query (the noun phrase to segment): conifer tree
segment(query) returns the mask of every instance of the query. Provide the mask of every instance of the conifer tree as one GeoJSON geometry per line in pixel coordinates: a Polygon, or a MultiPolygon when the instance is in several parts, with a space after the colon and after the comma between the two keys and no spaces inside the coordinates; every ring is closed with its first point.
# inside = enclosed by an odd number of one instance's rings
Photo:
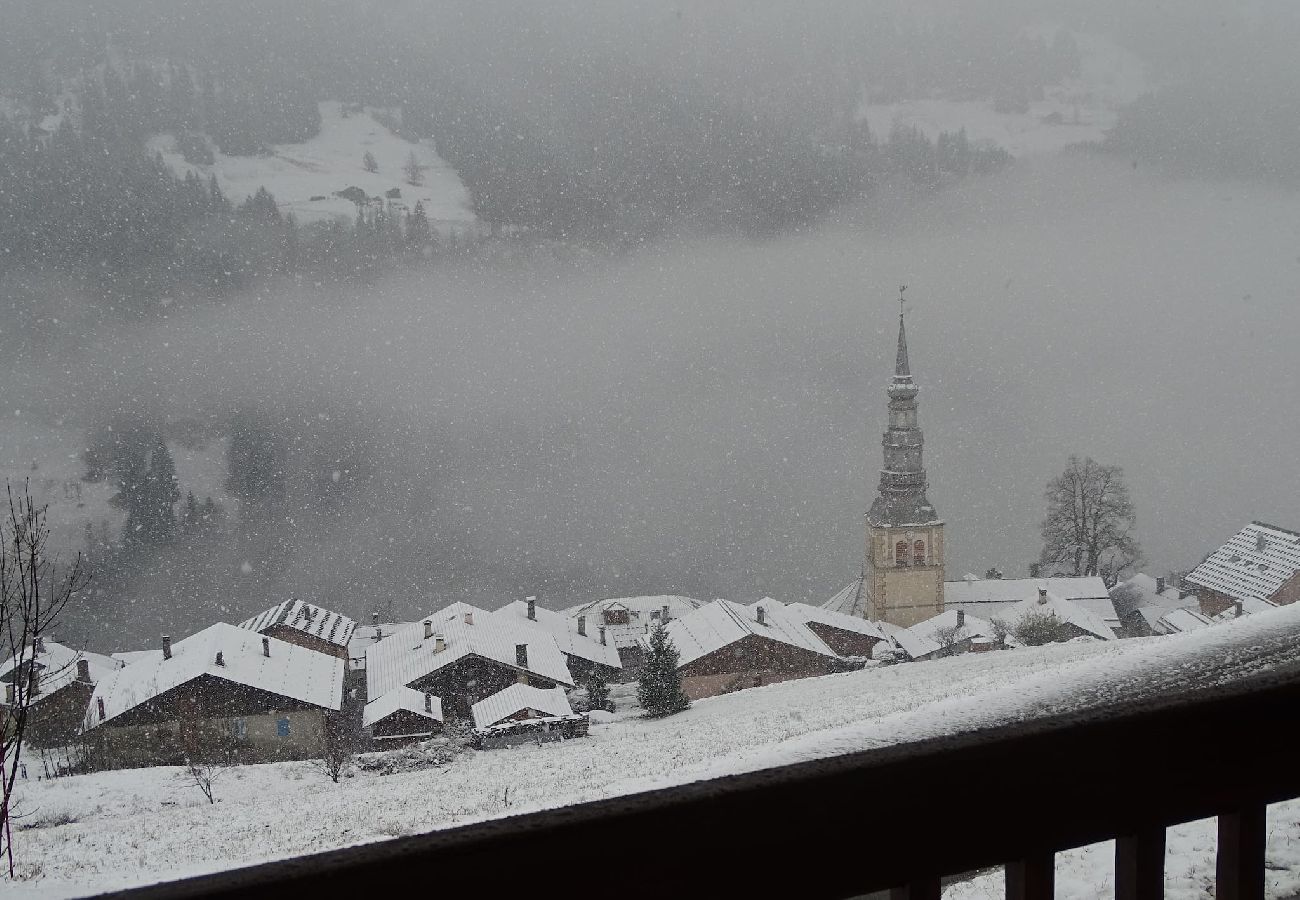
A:
{"type": "Polygon", "coordinates": [[[366,151],[363,156],[363,166],[366,172],[374,173],[378,171],[378,164],[376,159],[372,152],[366,151]]]}
{"type": "Polygon", "coordinates": [[[647,715],[654,717],[663,716],[684,710],[690,706],[690,701],[682,689],[680,675],[677,670],[679,654],[661,621],[651,633],[649,641],[650,647],[643,660],[637,690],[638,700],[647,715]]]}
{"type": "Polygon", "coordinates": [[[590,675],[587,684],[587,691],[590,709],[605,709],[609,699],[609,687],[604,675],[599,667],[594,667],[590,675]]]}

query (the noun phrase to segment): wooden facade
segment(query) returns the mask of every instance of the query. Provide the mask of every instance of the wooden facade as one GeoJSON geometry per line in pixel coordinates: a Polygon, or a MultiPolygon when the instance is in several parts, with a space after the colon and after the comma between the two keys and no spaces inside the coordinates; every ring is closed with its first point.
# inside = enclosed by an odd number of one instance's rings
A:
{"type": "Polygon", "coordinates": [[[679,667],[683,689],[691,701],[743,689],[794,679],[829,674],[841,669],[834,658],[760,635],[751,634],[679,667]]]}
{"type": "Polygon", "coordinates": [[[371,725],[371,735],[377,741],[389,743],[413,739],[423,739],[442,732],[444,726],[441,722],[405,709],[399,709],[388,715],[371,725]]]}
{"type": "Polygon", "coordinates": [[[525,678],[527,684],[550,690],[558,685],[555,681],[533,674],[521,672],[517,669],[477,655],[470,655],[411,682],[409,686],[420,692],[434,694],[442,699],[444,717],[468,719],[472,717],[471,709],[474,704],[525,678]]]}
{"type": "Polygon", "coordinates": [[[870,657],[873,649],[882,638],[843,629],[817,621],[806,621],[807,627],[839,656],[852,657],[870,657]]]}
{"type": "Polygon", "coordinates": [[[347,645],[333,643],[287,624],[280,623],[264,628],[260,633],[291,644],[345,660],[349,659],[347,645]]]}

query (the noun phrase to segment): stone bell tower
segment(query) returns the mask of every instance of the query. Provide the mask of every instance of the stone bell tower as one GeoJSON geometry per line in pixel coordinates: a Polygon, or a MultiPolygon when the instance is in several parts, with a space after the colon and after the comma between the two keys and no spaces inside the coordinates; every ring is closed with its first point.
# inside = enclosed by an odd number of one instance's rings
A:
{"type": "Polygon", "coordinates": [[[866,539],[861,591],[866,595],[855,605],[871,619],[907,627],[944,612],[944,550],[943,523],[926,496],[926,473],[922,462],[923,436],[917,421],[917,387],[910,372],[903,315],[900,309],[898,341],[894,376],[888,388],[888,429],[883,436],[883,463],[877,496],[866,516],[866,539]]]}

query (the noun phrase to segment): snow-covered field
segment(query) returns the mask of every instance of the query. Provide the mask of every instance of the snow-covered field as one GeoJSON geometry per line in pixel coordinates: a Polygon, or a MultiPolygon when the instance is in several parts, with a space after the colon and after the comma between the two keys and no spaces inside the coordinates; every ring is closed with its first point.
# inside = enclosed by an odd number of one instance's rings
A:
{"type": "MultiPolygon", "coordinates": [[[[404,835],[507,815],[986,726],[1128,696],[1150,687],[1231,676],[1242,671],[1227,648],[1245,642],[1267,651],[1279,630],[1294,633],[1300,616],[1287,608],[1193,635],[1106,643],[1059,645],[887,667],[775,685],[702,701],[686,712],[663,720],[644,720],[625,710],[593,726],[590,738],[538,747],[464,754],[441,768],[384,776],[361,773],[335,786],[308,762],[227,769],[216,782],[217,805],[211,805],[172,768],[123,771],[21,784],[21,801],[31,826],[16,835],[27,881],[6,893],[19,897],[54,897],[90,893],[404,835]],[[1166,679],[1150,678],[1154,663],[1166,679]]],[[[1201,897],[1213,869],[1213,829],[1203,822],[1171,830],[1168,897],[1201,897]]],[[[1270,821],[1270,887],[1277,897],[1300,890],[1300,803],[1273,808],[1270,821]]],[[[1107,847],[1100,845],[1060,854],[1058,897],[1093,897],[1110,876],[1107,847]]],[[[991,897],[1001,889],[999,879],[991,874],[951,888],[951,897],[991,897]]]]}
{"type": "MultiPolygon", "coordinates": [[[[1118,109],[1150,90],[1145,64],[1140,59],[1107,38],[1097,35],[1074,33],[1081,55],[1081,75],[1046,89],[1044,99],[1030,103],[1027,112],[1000,112],[990,100],[919,99],[890,104],[868,103],[859,112],[879,140],[886,139],[895,125],[916,127],[932,140],[943,132],[957,132],[964,127],[970,142],[997,145],[1017,157],[1052,153],[1081,142],[1100,141],[1115,123],[1118,109]]],[[[1040,36],[1050,42],[1055,34],[1055,27],[1032,28],[1030,36],[1040,36]]]]}
{"type": "Polygon", "coordinates": [[[355,219],[356,205],[334,194],[354,185],[371,197],[382,197],[392,188],[400,189],[402,203],[411,210],[420,201],[430,219],[447,227],[474,222],[468,192],[455,171],[439,157],[429,141],[414,143],[402,139],[375,120],[368,111],[346,114],[340,102],[321,102],[321,128],[318,135],[303,143],[275,145],[266,156],[227,156],[217,152],[212,165],[190,165],[177,150],[174,136],[161,134],[149,140],[149,150],[162,153],[164,160],[178,175],[193,170],[205,180],[214,173],[223,192],[234,202],[242,201],[264,186],[274,195],[282,212],[294,214],[302,224],[336,218],[355,219]],[[407,185],[402,168],[413,151],[422,167],[422,186],[407,185]],[[378,171],[367,172],[362,159],[368,151],[375,157],[378,171]]]}

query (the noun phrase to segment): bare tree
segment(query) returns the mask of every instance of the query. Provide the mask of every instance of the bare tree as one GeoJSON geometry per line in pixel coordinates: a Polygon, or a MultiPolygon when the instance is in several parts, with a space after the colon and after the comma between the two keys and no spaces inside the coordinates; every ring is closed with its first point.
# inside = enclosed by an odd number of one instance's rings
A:
{"type": "Polygon", "coordinates": [[[11,662],[4,706],[0,708],[0,853],[4,858],[12,879],[15,869],[12,835],[12,800],[32,704],[38,693],[40,676],[36,658],[42,640],[53,628],[70,600],[89,583],[80,554],[64,567],[48,549],[49,532],[45,507],[36,505],[26,484],[19,494],[9,485],[5,486],[9,510],[0,523],[0,636],[11,662]]]}
{"type": "Polygon", "coordinates": [[[336,715],[326,715],[323,727],[323,740],[322,757],[319,761],[319,767],[330,780],[337,784],[342,776],[352,764],[354,757],[354,736],[343,714],[336,715]]]}
{"type": "Polygon", "coordinates": [[[403,172],[407,183],[413,186],[420,186],[423,182],[423,169],[413,149],[409,154],[403,166],[403,172]]]}
{"type": "Polygon", "coordinates": [[[221,765],[216,763],[195,760],[187,761],[184,773],[185,780],[199,789],[211,805],[215,803],[213,783],[225,768],[221,765]]]}
{"type": "Polygon", "coordinates": [[[1114,586],[1125,571],[1141,561],[1141,550],[1133,534],[1135,519],[1134,507],[1120,467],[1100,465],[1090,458],[1080,459],[1072,454],[1064,472],[1049,482],[1045,493],[1048,514],[1042,524],[1043,547],[1040,558],[1042,564],[1075,576],[1101,576],[1108,588],[1114,586]]]}
{"type": "Polygon", "coordinates": [[[957,644],[967,637],[967,628],[963,625],[955,625],[938,629],[934,636],[941,649],[941,656],[952,655],[957,644]]]}

